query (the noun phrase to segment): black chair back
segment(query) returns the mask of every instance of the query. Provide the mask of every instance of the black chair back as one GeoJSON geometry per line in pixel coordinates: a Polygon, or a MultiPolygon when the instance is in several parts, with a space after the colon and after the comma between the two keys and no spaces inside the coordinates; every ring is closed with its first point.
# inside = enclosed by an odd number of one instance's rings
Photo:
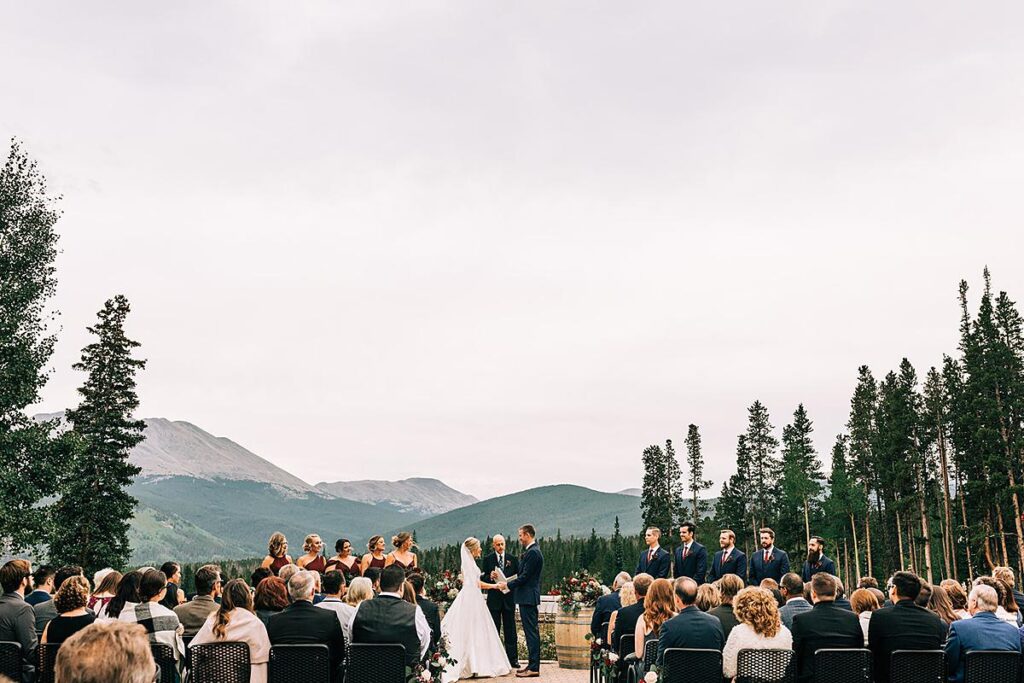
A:
{"type": "Polygon", "coordinates": [[[209,644],[191,645],[189,657],[191,665],[188,683],[250,683],[251,668],[249,647],[247,643],[230,641],[209,644]]]}
{"type": "Polygon", "coordinates": [[[1019,653],[1006,651],[971,651],[966,654],[965,660],[964,683],[1001,683],[1005,681],[1016,681],[1019,673],[1021,657],[1019,653]]]}
{"type": "Polygon", "coordinates": [[[872,656],[869,649],[838,649],[824,648],[816,651],[814,655],[814,671],[816,683],[871,683],[872,656]]]}
{"type": "Polygon", "coordinates": [[[155,661],[160,671],[159,683],[175,683],[176,673],[176,665],[173,647],[165,643],[151,643],[151,650],[155,661]]]}
{"type": "Polygon", "coordinates": [[[890,680],[902,683],[943,683],[945,679],[945,667],[944,650],[896,650],[891,653],[890,680]]]}
{"type": "Polygon", "coordinates": [[[625,663],[625,658],[629,655],[634,653],[635,649],[635,635],[631,633],[620,636],[618,652],[619,658],[619,673],[617,680],[621,682],[625,681],[627,677],[627,667],[625,663]]]}
{"type": "Polygon", "coordinates": [[[348,664],[345,683],[406,683],[406,675],[405,648],[400,644],[381,644],[353,643],[350,647],[348,664]]]}
{"type": "Polygon", "coordinates": [[[743,649],[738,652],[736,683],[795,683],[795,664],[792,650],[772,649],[743,649]]]}
{"type": "Polygon", "coordinates": [[[20,643],[11,641],[0,641],[0,675],[4,675],[14,681],[20,681],[22,674],[22,656],[20,643]]]}
{"type": "Polygon", "coordinates": [[[55,666],[60,646],[59,642],[58,644],[41,644],[38,646],[36,683],[54,683],[55,679],[55,666]]]}
{"type": "Polygon", "coordinates": [[[710,682],[718,683],[722,678],[722,654],[720,650],[704,649],[668,648],[663,653],[662,667],[660,671],[662,683],[699,683],[710,682]]]}
{"type": "Polygon", "coordinates": [[[301,681],[305,683],[329,683],[331,677],[329,647],[324,644],[290,644],[286,645],[276,645],[271,648],[268,676],[270,683],[291,683],[301,681]]]}
{"type": "Polygon", "coordinates": [[[646,641],[644,649],[643,666],[645,671],[650,670],[655,665],[659,643],[657,638],[646,641]]]}

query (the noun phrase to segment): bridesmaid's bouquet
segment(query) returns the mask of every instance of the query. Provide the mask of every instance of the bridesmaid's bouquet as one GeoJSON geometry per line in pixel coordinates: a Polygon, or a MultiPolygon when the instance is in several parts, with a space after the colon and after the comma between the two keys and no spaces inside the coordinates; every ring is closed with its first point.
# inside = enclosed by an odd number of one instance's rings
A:
{"type": "Polygon", "coordinates": [[[450,571],[446,570],[435,576],[425,576],[425,591],[429,599],[439,606],[439,608],[446,611],[457,596],[463,585],[462,579],[458,574],[454,574],[450,571]]]}
{"type": "Polygon", "coordinates": [[[585,570],[578,570],[563,579],[549,591],[549,595],[559,596],[559,605],[563,613],[577,615],[582,608],[595,606],[598,598],[605,594],[604,588],[598,579],[585,570]]]}

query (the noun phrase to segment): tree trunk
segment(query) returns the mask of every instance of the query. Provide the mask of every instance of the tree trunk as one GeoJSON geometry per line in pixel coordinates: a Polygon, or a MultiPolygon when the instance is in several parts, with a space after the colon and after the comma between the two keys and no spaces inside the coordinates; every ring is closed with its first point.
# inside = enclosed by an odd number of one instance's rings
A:
{"type": "Polygon", "coordinates": [[[952,520],[949,485],[946,448],[944,432],[940,422],[937,426],[938,440],[938,447],[940,459],[940,471],[942,479],[944,498],[943,502],[944,520],[943,540],[944,544],[944,566],[947,577],[951,576],[958,581],[958,575],[956,559],[954,551],[955,545],[952,532],[952,520]]]}
{"type": "Polygon", "coordinates": [[[996,505],[996,511],[998,526],[998,531],[1002,556],[1002,566],[1009,566],[1008,552],[1001,508],[1001,505],[997,500],[996,505]]]}
{"type": "Polygon", "coordinates": [[[873,570],[870,525],[870,502],[868,498],[868,487],[866,482],[864,485],[866,506],[865,519],[865,533],[866,555],[866,570],[868,576],[873,576],[873,570]]]}
{"type": "Polygon", "coordinates": [[[984,552],[986,564],[989,572],[991,572],[992,568],[997,564],[992,560],[991,542],[992,528],[991,509],[986,512],[986,520],[984,528],[985,534],[984,552]]]}
{"type": "MultiPolygon", "coordinates": [[[[967,519],[964,490],[960,476],[960,472],[958,468],[956,473],[957,481],[957,487],[962,516],[963,528],[965,536],[964,541],[964,547],[966,555],[967,568],[970,582],[973,583],[974,579],[973,574],[973,564],[971,560],[969,529],[967,519]]],[[[955,552],[955,544],[954,546],[954,554],[955,552]]]]}
{"type": "Polygon", "coordinates": [[[923,541],[925,569],[928,583],[933,583],[931,544],[928,522],[924,499],[925,494],[923,477],[920,466],[916,470],[919,490],[918,503],[923,541]]]}
{"type": "Polygon", "coordinates": [[[849,513],[853,542],[855,569],[855,573],[858,584],[861,578],[859,559],[859,554],[857,538],[857,531],[854,514],[849,513]]]}
{"type": "Polygon", "coordinates": [[[843,579],[846,592],[852,593],[849,573],[849,556],[847,540],[844,534],[843,543],[843,573],[846,577],[843,579]]]}
{"type": "Polygon", "coordinates": [[[810,538],[809,523],[809,510],[808,501],[806,496],[804,496],[803,499],[804,514],[805,524],[805,542],[809,545],[810,538]]]}
{"type": "Polygon", "coordinates": [[[897,538],[898,544],[899,562],[900,570],[905,571],[906,569],[904,559],[903,531],[902,526],[901,516],[898,508],[895,510],[897,538]]]}
{"type": "MultiPolygon", "coordinates": [[[[1014,471],[1014,461],[1006,419],[1004,413],[1000,388],[997,382],[996,393],[997,407],[999,411],[1000,433],[1004,446],[1009,479],[1012,495],[1012,501],[1017,539],[1018,559],[1024,563],[1024,530],[1022,530],[1021,511],[1016,487],[1014,471]]],[[[1008,560],[1005,566],[1009,566],[1008,560]]]]}

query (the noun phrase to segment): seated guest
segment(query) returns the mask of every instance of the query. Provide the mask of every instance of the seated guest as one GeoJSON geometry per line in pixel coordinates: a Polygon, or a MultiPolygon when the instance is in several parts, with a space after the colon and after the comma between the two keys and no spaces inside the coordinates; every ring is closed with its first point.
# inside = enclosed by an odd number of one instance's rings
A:
{"type": "Polygon", "coordinates": [[[873,612],[880,608],[880,604],[877,598],[870,589],[860,588],[855,591],[851,597],[852,610],[857,616],[863,632],[863,644],[866,648],[868,644],[868,636],[870,620],[873,612]]]}
{"type": "Polygon", "coordinates": [[[939,616],[947,626],[960,618],[953,609],[952,603],[945,589],[938,585],[933,585],[927,608],[939,616]]]}
{"type": "Polygon", "coordinates": [[[873,657],[874,680],[878,683],[890,683],[890,659],[894,650],[929,650],[942,649],[946,639],[947,627],[938,616],[917,605],[915,601],[921,590],[921,579],[911,572],[901,571],[893,575],[890,595],[893,605],[875,611],[870,620],[868,645],[873,657]]]}
{"type": "Polygon", "coordinates": [[[196,635],[212,614],[218,611],[219,607],[216,600],[221,597],[222,583],[219,565],[204,565],[197,570],[194,578],[196,589],[196,594],[191,601],[177,606],[173,609],[184,629],[183,636],[188,637],[196,635]]]}
{"type": "Polygon", "coordinates": [[[123,575],[118,584],[114,597],[103,606],[97,614],[97,619],[118,619],[122,611],[133,609],[141,600],[139,589],[142,577],[142,573],[136,570],[123,575]]]}
{"type": "Polygon", "coordinates": [[[350,624],[355,612],[355,608],[343,601],[342,596],[344,589],[344,576],[340,571],[330,570],[324,575],[323,582],[324,599],[315,606],[335,612],[342,628],[346,643],[350,642],[350,632],[346,632],[346,624],[350,624]]]}
{"type": "Polygon", "coordinates": [[[613,650],[618,651],[621,635],[634,633],[637,622],[644,613],[644,603],[646,595],[653,581],[653,577],[647,574],[642,573],[636,575],[633,580],[633,586],[636,597],[636,603],[620,608],[617,612],[614,627],[611,637],[611,643],[613,650]]]}
{"type": "Polygon", "coordinates": [[[275,576],[279,575],[280,570],[284,567],[292,564],[292,559],[287,553],[288,544],[285,535],[279,532],[275,532],[271,536],[268,542],[268,552],[261,564],[261,567],[268,568],[275,576]]]}
{"type": "Polygon", "coordinates": [[[186,602],[186,597],[184,591],[180,591],[181,571],[180,563],[170,561],[164,563],[160,569],[164,573],[167,578],[167,592],[160,604],[172,610],[179,605],[186,602]]]}
{"type": "Polygon", "coordinates": [[[610,622],[611,614],[620,608],[620,590],[623,584],[631,580],[631,576],[626,572],[620,572],[613,581],[611,593],[599,597],[595,605],[591,623],[591,634],[595,637],[607,642],[608,634],[601,629],[602,625],[610,622]]]}
{"type": "MultiPolygon", "coordinates": [[[[102,576],[94,585],[96,586],[95,590],[89,599],[88,608],[98,615],[103,607],[112,600],[122,576],[121,572],[112,569],[102,572],[102,576]]],[[[95,574],[100,575],[101,571],[95,574]]]]}
{"type": "Polygon", "coordinates": [[[152,644],[162,643],[171,646],[177,661],[184,649],[180,639],[183,629],[176,614],[161,603],[166,596],[166,575],[160,570],[150,569],[143,574],[139,587],[141,601],[131,609],[125,608],[118,616],[119,621],[139,624],[144,627],[152,644]]]}
{"type": "Polygon", "coordinates": [[[304,554],[297,559],[295,564],[300,568],[321,573],[326,572],[326,560],[322,553],[324,546],[322,539],[318,534],[310,534],[305,537],[303,546],[304,554]]]}
{"type": "Polygon", "coordinates": [[[270,617],[286,608],[289,604],[286,583],[275,575],[264,579],[257,586],[254,595],[254,607],[258,618],[266,625],[270,617]]]}
{"type": "Polygon", "coordinates": [[[278,577],[287,585],[291,577],[301,569],[292,563],[281,568],[277,574],[278,577]]]}
{"type": "Polygon", "coordinates": [[[915,600],[916,605],[927,608],[932,591],[932,587],[930,583],[922,579],[920,592],[915,600]]]}
{"type": "Polygon", "coordinates": [[[1013,602],[1008,586],[1002,581],[996,578],[989,576],[981,576],[975,580],[974,585],[988,585],[997,591],[998,596],[999,606],[995,613],[999,619],[1008,623],[1019,627],[1018,612],[1007,609],[1007,605],[1013,602]]]}
{"type": "Polygon", "coordinates": [[[382,571],[380,579],[381,593],[376,599],[362,601],[357,608],[352,625],[352,643],[401,643],[405,648],[407,666],[415,666],[430,649],[431,631],[424,614],[417,606],[403,601],[401,593],[405,579],[405,571],[393,563],[382,571]]]}
{"type": "Polygon", "coordinates": [[[366,577],[371,583],[372,588],[375,595],[380,593],[381,590],[380,585],[381,569],[374,567],[369,567],[362,572],[362,576],[366,577]]]}
{"type": "MultiPolygon", "coordinates": [[[[608,627],[608,638],[610,639],[614,631],[617,620],[617,616],[620,609],[635,604],[637,600],[633,582],[628,581],[622,585],[619,591],[620,608],[612,612],[609,618],[608,627]]],[[[609,645],[610,647],[610,640],[608,640],[609,645]]]]}
{"type": "Polygon", "coordinates": [[[950,682],[961,683],[964,679],[964,664],[966,653],[973,651],[1004,651],[1021,652],[1021,637],[1019,631],[1011,625],[1001,621],[994,615],[998,604],[998,593],[990,586],[979,584],[972,589],[968,602],[968,609],[972,615],[972,619],[955,621],[950,624],[948,638],[945,644],[946,661],[950,682]]]}
{"type": "Polygon", "coordinates": [[[369,600],[374,598],[374,593],[370,580],[365,577],[356,576],[352,581],[345,595],[345,603],[353,609],[346,616],[345,620],[342,624],[343,632],[346,639],[346,643],[352,643],[351,634],[352,620],[359,604],[365,600],[369,600]]]}
{"type": "Polygon", "coordinates": [[[23,680],[27,682],[34,680],[35,656],[38,643],[33,607],[24,602],[24,596],[29,587],[31,579],[31,565],[26,560],[17,559],[6,562],[0,569],[0,584],[4,593],[0,598],[0,641],[18,642],[21,646],[23,680]]]}
{"type": "Polygon", "coordinates": [[[299,570],[289,580],[287,586],[291,603],[279,613],[270,616],[267,626],[267,631],[272,645],[287,644],[323,644],[328,646],[330,658],[331,681],[341,681],[341,665],[345,651],[345,642],[340,623],[336,615],[329,611],[317,608],[312,603],[314,592],[313,578],[309,571],[299,570]]]}
{"type": "Polygon", "coordinates": [[[694,578],[682,577],[675,580],[673,587],[675,607],[678,613],[661,626],[658,644],[657,664],[662,665],[665,649],[670,648],[691,648],[721,650],[725,642],[724,632],[718,619],[698,609],[695,604],[698,590],[698,586],[694,578]]]}
{"type": "Polygon", "coordinates": [[[314,597],[313,604],[315,605],[320,603],[324,598],[322,591],[322,583],[321,574],[314,570],[306,570],[309,571],[314,582],[314,597]]]}
{"type": "Polygon", "coordinates": [[[992,576],[1004,582],[1008,588],[1013,599],[1018,608],[1018,612],[1024,611],[1024,594],[1015,589],[1015,578],[1013,570],[1009,567],[1003,566],[993,567],[992,576]]]}
{"type": "Polygon", "coordinates": [[[833,574],[833,577],[836,583],[836,591],[835,606],[851,611],[852,611],[852,606],[849,600],[845,596],[845,588],[840,578],[833,574]]]}
{"type": "Polygon", "coordinates": [[[416,596],[416,604],[420,607],[423,612],[431,631],[431,651],[435,650],[441,635],[439,607],[427,597],[424,590],[424,578],[422,574],[417,572],[408,576],[407,580],[407,584],[411,585],[416,596]]]}
{"type": "MultiPolygon", "coordinates": [[[[868,589],[872,588],[879,589],[879,583],[877,579],[873,577],[869,576],[865,576],[860,578],[858,582],[857,589],[868,589]]],[[[852,601],[852,595],[851,598],[852,601]]]]}
{"type": "Polygon", "coordinates": [[[249,647],[249,655],[251,668],[250,683],[266,683],[271,644],[264,624],[254,613],[253,608],[252,595],[247,585],[240,579],[235,579],[228,582],[221,594],[221,603],[213,614],[209,615],[191,643],[192,646],[211,643],[236,641],[246,643],[249,647]]]}
{"type": "Polygon", "coordinates": [[[971,618],[970,614],[967,610],[967,602],[968,596],[962,584],[952,579],[945,579],[939,584],[946,592],[951,602],[955,614],[961,619],[971,618]]]}
{"type": "Polygon", "coordinates": [[[56,680],[62,683],[151,683],[154,679],[156,664],[143,629],[137,625],[109,621],[96,623],[72,636],[62,644],[58,652],[55,665],[56,680]]]}
{"type": "Polygon", "coordinates": [[[712,583],[705,583],[698,586],[697,596],[695,604],[697,608],[704,612],[708,612],[721,605],[721,594],[717,586],[712,583]]]}
{"type": "MultiPolygon", "coordinates": [[[[742,649],[791,649],[793,643],[790,631],[782,624],[777,604],[773,596],[766,590],[754,587],[748,587],[739,591],[734,600],[734,613],[739,623],[731,630],[723,650],[723,675],[727,678],[734,678],[737,674],[738,653],[742,649]]],[[[773,671],[758,671],[758,675],[767,679],[783,677],[785,670],[773,671]]]]}
{"type": "Polygon", "coordinates": [[[721,597],[721,604],[708,613],[719,619],[722,624],[723,632],[727,642],[732,629],[739,623],[734,613],[733,602],[736,596],[744,586],[743,581],[738,575],[726,574],[716,581],[721,597]]]}
{"type": "Polygon", "coordinates": [[[645,597],[643,615],[637,621],[634,631],[635,655],[637,659],[643,659],[647,641],[658,639],[661,627],[665,622],[675,616],[675,605],[672,584],[669,580],[660,578],[654,580],[645,597]]]}
{"type": "Polygon", "coordinates": [[[53,600],[59,615],[48,622],[43,631],[40,642],[46,644],[57,644],[62,643],[80,630],[92,624],[95,620],[95,616],[87,610],[89,595],[89,581],[83,576],[73,576],[64,581],[53,600]]]}
{"type": "Polygon", "coordinates": [[[798,574],[791,572],[783,577],[780,591],[786,601],[780,611],[782,622],[787,628],[791,628],[794,616],[810,610],[812,605],[804,596],[804,582],[798,574]]]}
{"type": "Polygon", "coordinates": [[[263,579],[273,576],[273,574],[268,568],[262,567],[257,567],[252,573],[250,577],[250,582],[251,590],[255,593],[255,589],[263,579]]]}
{"type": "Polygon", "coordinates": [[[51,600],[55,590],[54,581],[56,572],[55,568],[49,565],[42,565],[37,568],[32,577],[33,590],[29,594],[25,596],[25,602],[32,606],[45,601],[51,600]]]}
{"type": "MultiPolygon", "coordinates": [[[[37,634],[41,635],[47,623],[58,616],[58,611],[52,600],[41,602],[33,606],[37,634]]],[[[67,565],[59,568],[55,573],[53,586],[55,590],[59,590],[65,581],[72,576],[85,576],[82,567],[75,565],[67,565]]]]}
{"type": "Polygon", "coordinates": [[[858,616],[851,611],[840,607],[835,604],[838,583],[835,576],[821,572],[812,577],[812,599],[814,603],[812,609],[794,616],[791,629],[793,646],[797,663],[798,680],[802,683],[810,683],[814,681],[814,655],[819,649],[834,648],[862,648],[864,641],[864,635],[858,616]]]}

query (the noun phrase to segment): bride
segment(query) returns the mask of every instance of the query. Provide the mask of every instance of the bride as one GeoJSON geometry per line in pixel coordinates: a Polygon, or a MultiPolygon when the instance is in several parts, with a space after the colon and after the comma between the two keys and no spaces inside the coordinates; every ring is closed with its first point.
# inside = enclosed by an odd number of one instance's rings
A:
{"type": "Polygon", "coordinates": [[[441,626],[442,635],[447,637],[449,654],[456,664],[443,673],[443,682],[447,683],[470,677],[498,677],[510,673],[511,667],[481,590],[496,588],[496,585],[480,581],[481,571],[474,560],[481,555],[481,544],[474,536],[466,539],[461,548],[461,569],[463,577],[463,587],[443,618],[441,626]]]}

